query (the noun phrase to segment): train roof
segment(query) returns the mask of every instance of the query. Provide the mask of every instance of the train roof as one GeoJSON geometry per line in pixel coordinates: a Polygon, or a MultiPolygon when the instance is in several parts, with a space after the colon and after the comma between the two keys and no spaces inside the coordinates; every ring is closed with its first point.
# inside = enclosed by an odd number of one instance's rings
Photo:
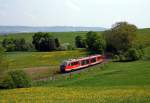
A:
{"type": "Polygon", "coordinates": [[[99,56],[103,56],[99,54],[95,54],[97,55],[93,55],[86,57],[80,57],[82,58],[73,59],[65,60],[65,62],[75,62],[81,60],[83,60],[96,57],[99,56]]]}

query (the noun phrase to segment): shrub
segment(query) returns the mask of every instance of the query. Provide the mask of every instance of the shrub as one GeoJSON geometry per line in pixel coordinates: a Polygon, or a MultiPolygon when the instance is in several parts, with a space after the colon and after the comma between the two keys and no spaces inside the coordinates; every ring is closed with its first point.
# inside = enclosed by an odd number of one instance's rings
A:
{"type": "Polygon", "coordinates": [[[70,43],[65,43],[61,45],[58,49],[58,50],[63,51],[71,50],[75,50],[75,46],[74,48],[70,43]]]}
{"type": "Polygon", "coordinates": [[[6,51],[8,52],[12,52],[15,51],[15,45],[13,44],[8,44],[6,47],[6,51]]]}
{"type": "Polygon", "coordinates": [[[120,59],[119,55],[114,55],[113,58],[114,61],[120,61],[120,59]]]}
{"type": "Polygon", "coordinates": [[[15,88],[15,84],[14,84],[13,80],[10,75],[7,75],[3,78],[5,79],[1,82],[3,83],[0,83],[0,89],[10,89],[15,88]]]}
{"type": "Polygon", "coordinates": [[[135,61],[133,60],[138,60],[142,57],[142,53],[141,50],[138,50],[134,48],[132,48],[128,50],[127,55],[128,60],[135,61]]]}
{"type": "Polygon", "coordinates": [[[13,88],[20,88],[31,87],[31,83],[32,85],[31,80],[24,71],[20,70],[15,70],[17,71],[12,71],[7,74],[7,76],[5,76],[3,81],[0,86],[0,88],[10,89],[13,88]]]}
{"type": "Polygon", "coordinates": [[[119,61],[126,61],[127,59],[124,54],[120,54],[119,57],[119,61]]]}
{"type": "Polygon", "coordinates": [[[86,43],[83,37],[81,36],[76,36],[75,39],[75,43],[77,48],[85,48],[86,47],[86,43]]]}

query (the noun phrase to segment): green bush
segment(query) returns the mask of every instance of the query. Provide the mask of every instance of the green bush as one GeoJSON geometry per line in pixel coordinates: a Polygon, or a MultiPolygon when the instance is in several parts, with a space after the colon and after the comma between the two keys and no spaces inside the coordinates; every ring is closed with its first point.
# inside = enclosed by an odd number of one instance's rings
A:
{"type": "Polygon", "coordinates": [[[75,50],[75,46],[74,48],[70,43],[65,43],[61,45],[60,46],[58,49],[60,51],[75,50]]]}
{"type": "Polygon", "coordinates": [[[31,87],[32,83],[31,84],[31,80],[24,71],[20,70],[15,70],[17,71],[12,71],[7,74],[7,76],[5,76],[3,81],[0,86],[0,88],[10,89],[13,88],[20,88],[31,87]]]}
{"type": "Polygon", "coordinates": [[[132,48],[128,50],[127,55],[128,60],[134,61],[135,60],[139,60],[143,55],[142,51],[140,50],[134,49],[136,48],[132,48]]]}
{"type": "Polygon", "coordinates": [[[120,61],[120,59],[119,55],[114,55],[113,58],[114,61],[120,61]]]}
{"type": "Polygon", "coordinates": [[[75,39],[75,43],[77,48],[85,48],[86,47],[86,43],[85,39],[81,36],[76,36],[75,39]]]}
{"type": "Polygon", "coordinates": [[[126,61],[127,59],[124,54],[120,54],[119,57],[119,61],[126,61]]]}
{"type": "Polygon", "coordinates": [[[143,49],[138,49],[132,48],[130,49],[126,52],[125,53],[121,52],[117,55],[114,55],[113,58],[114,61],[133,61],[141,59],[144,55],[144,53],[143,49]]]}
{"type": "Polygon", "coordinates": [[[15,84],[14,84],[13,80],[10,75],[7,75],[3,78],[5,79],[1,82],[3,83],[0,83],[0,89],[10,89],[15,88],[15,84]]]}

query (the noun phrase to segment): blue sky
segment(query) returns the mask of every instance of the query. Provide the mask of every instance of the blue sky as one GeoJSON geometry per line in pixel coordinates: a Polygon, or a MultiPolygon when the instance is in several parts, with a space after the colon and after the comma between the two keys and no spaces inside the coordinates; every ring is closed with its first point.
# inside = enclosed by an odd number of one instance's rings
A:
{"type": "Polygon", "coordinates": [[[109,28],[110,26],[116,22],[121,21],[126,21],[134,24],[141,28],[150,27],[150,12],[149,14],[150,6],[150,0],[0,0],[0,25],[21,26],[96,26],[109,28]]]}

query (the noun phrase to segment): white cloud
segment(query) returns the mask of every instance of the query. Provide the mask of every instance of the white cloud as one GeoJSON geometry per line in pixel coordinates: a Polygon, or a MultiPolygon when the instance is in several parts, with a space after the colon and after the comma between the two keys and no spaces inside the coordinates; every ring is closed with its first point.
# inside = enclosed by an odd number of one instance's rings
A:
{"type": "Polygon", "coordinates": [[[27,12],[26,12],[24,12],[24,15],[33,20],[37,18],[32,14],[27,12]]]}
{"type": "Polygon", "coordinates": [[[0,10],[0,16],[6,16],[6,13],[4,11],[0,10]]]}
{"type": "Polygon", "coordinates": [[[66,0],[66,5],[71,9],[78,12],[81,10],[77,3],[78,3],[78,0],[66,0]]]}

